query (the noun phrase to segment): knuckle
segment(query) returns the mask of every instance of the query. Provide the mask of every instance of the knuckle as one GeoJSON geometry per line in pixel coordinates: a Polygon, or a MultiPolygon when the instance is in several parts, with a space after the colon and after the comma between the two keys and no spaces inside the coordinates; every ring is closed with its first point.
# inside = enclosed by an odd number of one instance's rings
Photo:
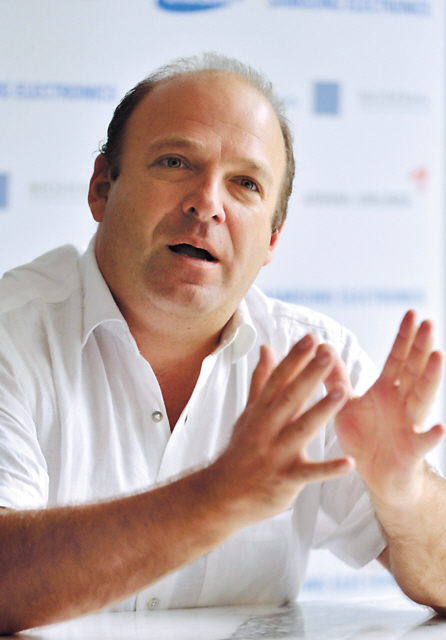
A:
{"type": "Polygon", "coordinates": [[[309,481],[312,477],[313,475],[313,471],[312,467],[308,464],[303,464],[301,463],[298,468],[300,478],[305,482],[309,481]]]}
{"type": "MultiPolygon", "coordinates": [[[[286,387],[282,392],[281,397],[282,402],[285,404],[294,404],[297,402],[298,405],[300,404],[297,400],[296,394],[290,387],[286,387]]],[[[299,410],[299,405],[298,407],[297,405],[296,410],[299,410]]]]}

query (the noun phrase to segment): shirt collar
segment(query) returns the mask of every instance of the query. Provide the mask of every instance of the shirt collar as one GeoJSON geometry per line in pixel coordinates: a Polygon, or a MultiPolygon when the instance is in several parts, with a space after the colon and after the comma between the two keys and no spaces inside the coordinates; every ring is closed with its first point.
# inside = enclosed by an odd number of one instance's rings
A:
{"type": "Polygon", "coordinates": [[[95,240],[96,236],[93,236],[85,253],[80,259],[80,266],[83,289],[83,320],[82,347],[84,347],[92,331],[100,324],[110,321],[120,321],[126,323],[114,300],[109,288],[103,277],[96,260],[95,251],[95,240]]]}
{"type": "MultiPolygon", "coordinates": [[[[95,254],[95,236],[93,236],[85,253],[80,259],[81,276],[83,285],[83,297],[84,301],[83,320],[82,349],[84,347],[92,331],[100,324],[111,321],[119,321],[127,325],[121,313],[99,268],[95,254]]],[[[235,362],[247,354],[255,344],[256,332],[246,301],[244,299],[223,330],[218,346],[214,353],[216,354],[232,345],[231,361],[235,362]]]]}
{"type": "Polygon", "coordinates": [[[253,347],[255,343],[257,334],[246,301],[242,300],[241,304],[223,330],[216,353],[232,345],[232,352],[231,357],[233,363],[246,355],[253,347]]]}

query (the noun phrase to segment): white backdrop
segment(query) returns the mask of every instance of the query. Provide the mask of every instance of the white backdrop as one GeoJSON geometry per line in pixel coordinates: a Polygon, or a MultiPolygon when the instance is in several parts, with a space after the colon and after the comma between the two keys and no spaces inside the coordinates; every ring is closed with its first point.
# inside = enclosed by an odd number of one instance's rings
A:
{"type": "MultiPolygon", "coordinates": [[[[67,241],[84,248],[95,229],[86,204],[86,193],[95,155],[117,101],[129,88],[157,66],[173,58],[212,49],[234,56],[266,71],[286,100],[294,130],[298,171],[289,216],[274,262],[259,275],[259,283],[267,293],[317,308],[352,328],[378,365],[382,364],[403,312],[411,306],[437,322],[440,347],[443,342],[443,277],[445,13],[443,0],[0,0],[0,273],[67,241]]],[[[437,405],[432,420],[442,413],[442,402],[437,405]]]]}

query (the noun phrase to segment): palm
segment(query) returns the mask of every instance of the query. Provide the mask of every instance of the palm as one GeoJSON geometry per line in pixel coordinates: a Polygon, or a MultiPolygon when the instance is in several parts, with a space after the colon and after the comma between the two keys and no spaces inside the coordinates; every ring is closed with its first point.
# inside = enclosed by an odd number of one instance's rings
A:
{"type": "Polygon", "coordinates": [[[396,500],[409,490],[417,469],[421,467],[424,455],[441,439],[443,429],[438,425],[426,433],[420,432],[440,380],[442,355],[438,352],[432,352],[432,328],[429,322],[423,322],[417,330],[414,312],[409,312],[405,317],[382,373],[376,382],[363,397],[350,399],[336,418],[336,428],[340,443],[345,453],[355,458],[358,471],[373,493],[386,500],[396,500]]]}

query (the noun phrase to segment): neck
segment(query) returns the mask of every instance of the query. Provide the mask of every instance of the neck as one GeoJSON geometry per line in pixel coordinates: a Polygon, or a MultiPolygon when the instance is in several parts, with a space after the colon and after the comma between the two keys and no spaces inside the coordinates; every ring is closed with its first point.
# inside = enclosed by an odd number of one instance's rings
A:
{"type": "Polygon", "coordinates": [[[135,313],[119,305],[125,319],[142,355],[149,361],[152,366],[159,361],[160,365],[182,359],[198,358],[202,360],[214,350],[218,343],[223,329],[232,314],[225,318],[217,318],[209,316],[196,318],[180,317],[173,314],[152,312],[141,314],[135,313]]]}
{"type": "Polygon", "coordinates": [[[151,314],[149,322],[146,317],[142,318],[122,312],[137,343],[140,353],[150,364],[160,386],[172,431],[191,396],[199,377],[203,360],[217,348],[224,325],[220,324],[216,327],[212,327],[211,323],[190,322],[182,317],[178,322],[172,317],[156,321],[158,316],[151,314]]]}

